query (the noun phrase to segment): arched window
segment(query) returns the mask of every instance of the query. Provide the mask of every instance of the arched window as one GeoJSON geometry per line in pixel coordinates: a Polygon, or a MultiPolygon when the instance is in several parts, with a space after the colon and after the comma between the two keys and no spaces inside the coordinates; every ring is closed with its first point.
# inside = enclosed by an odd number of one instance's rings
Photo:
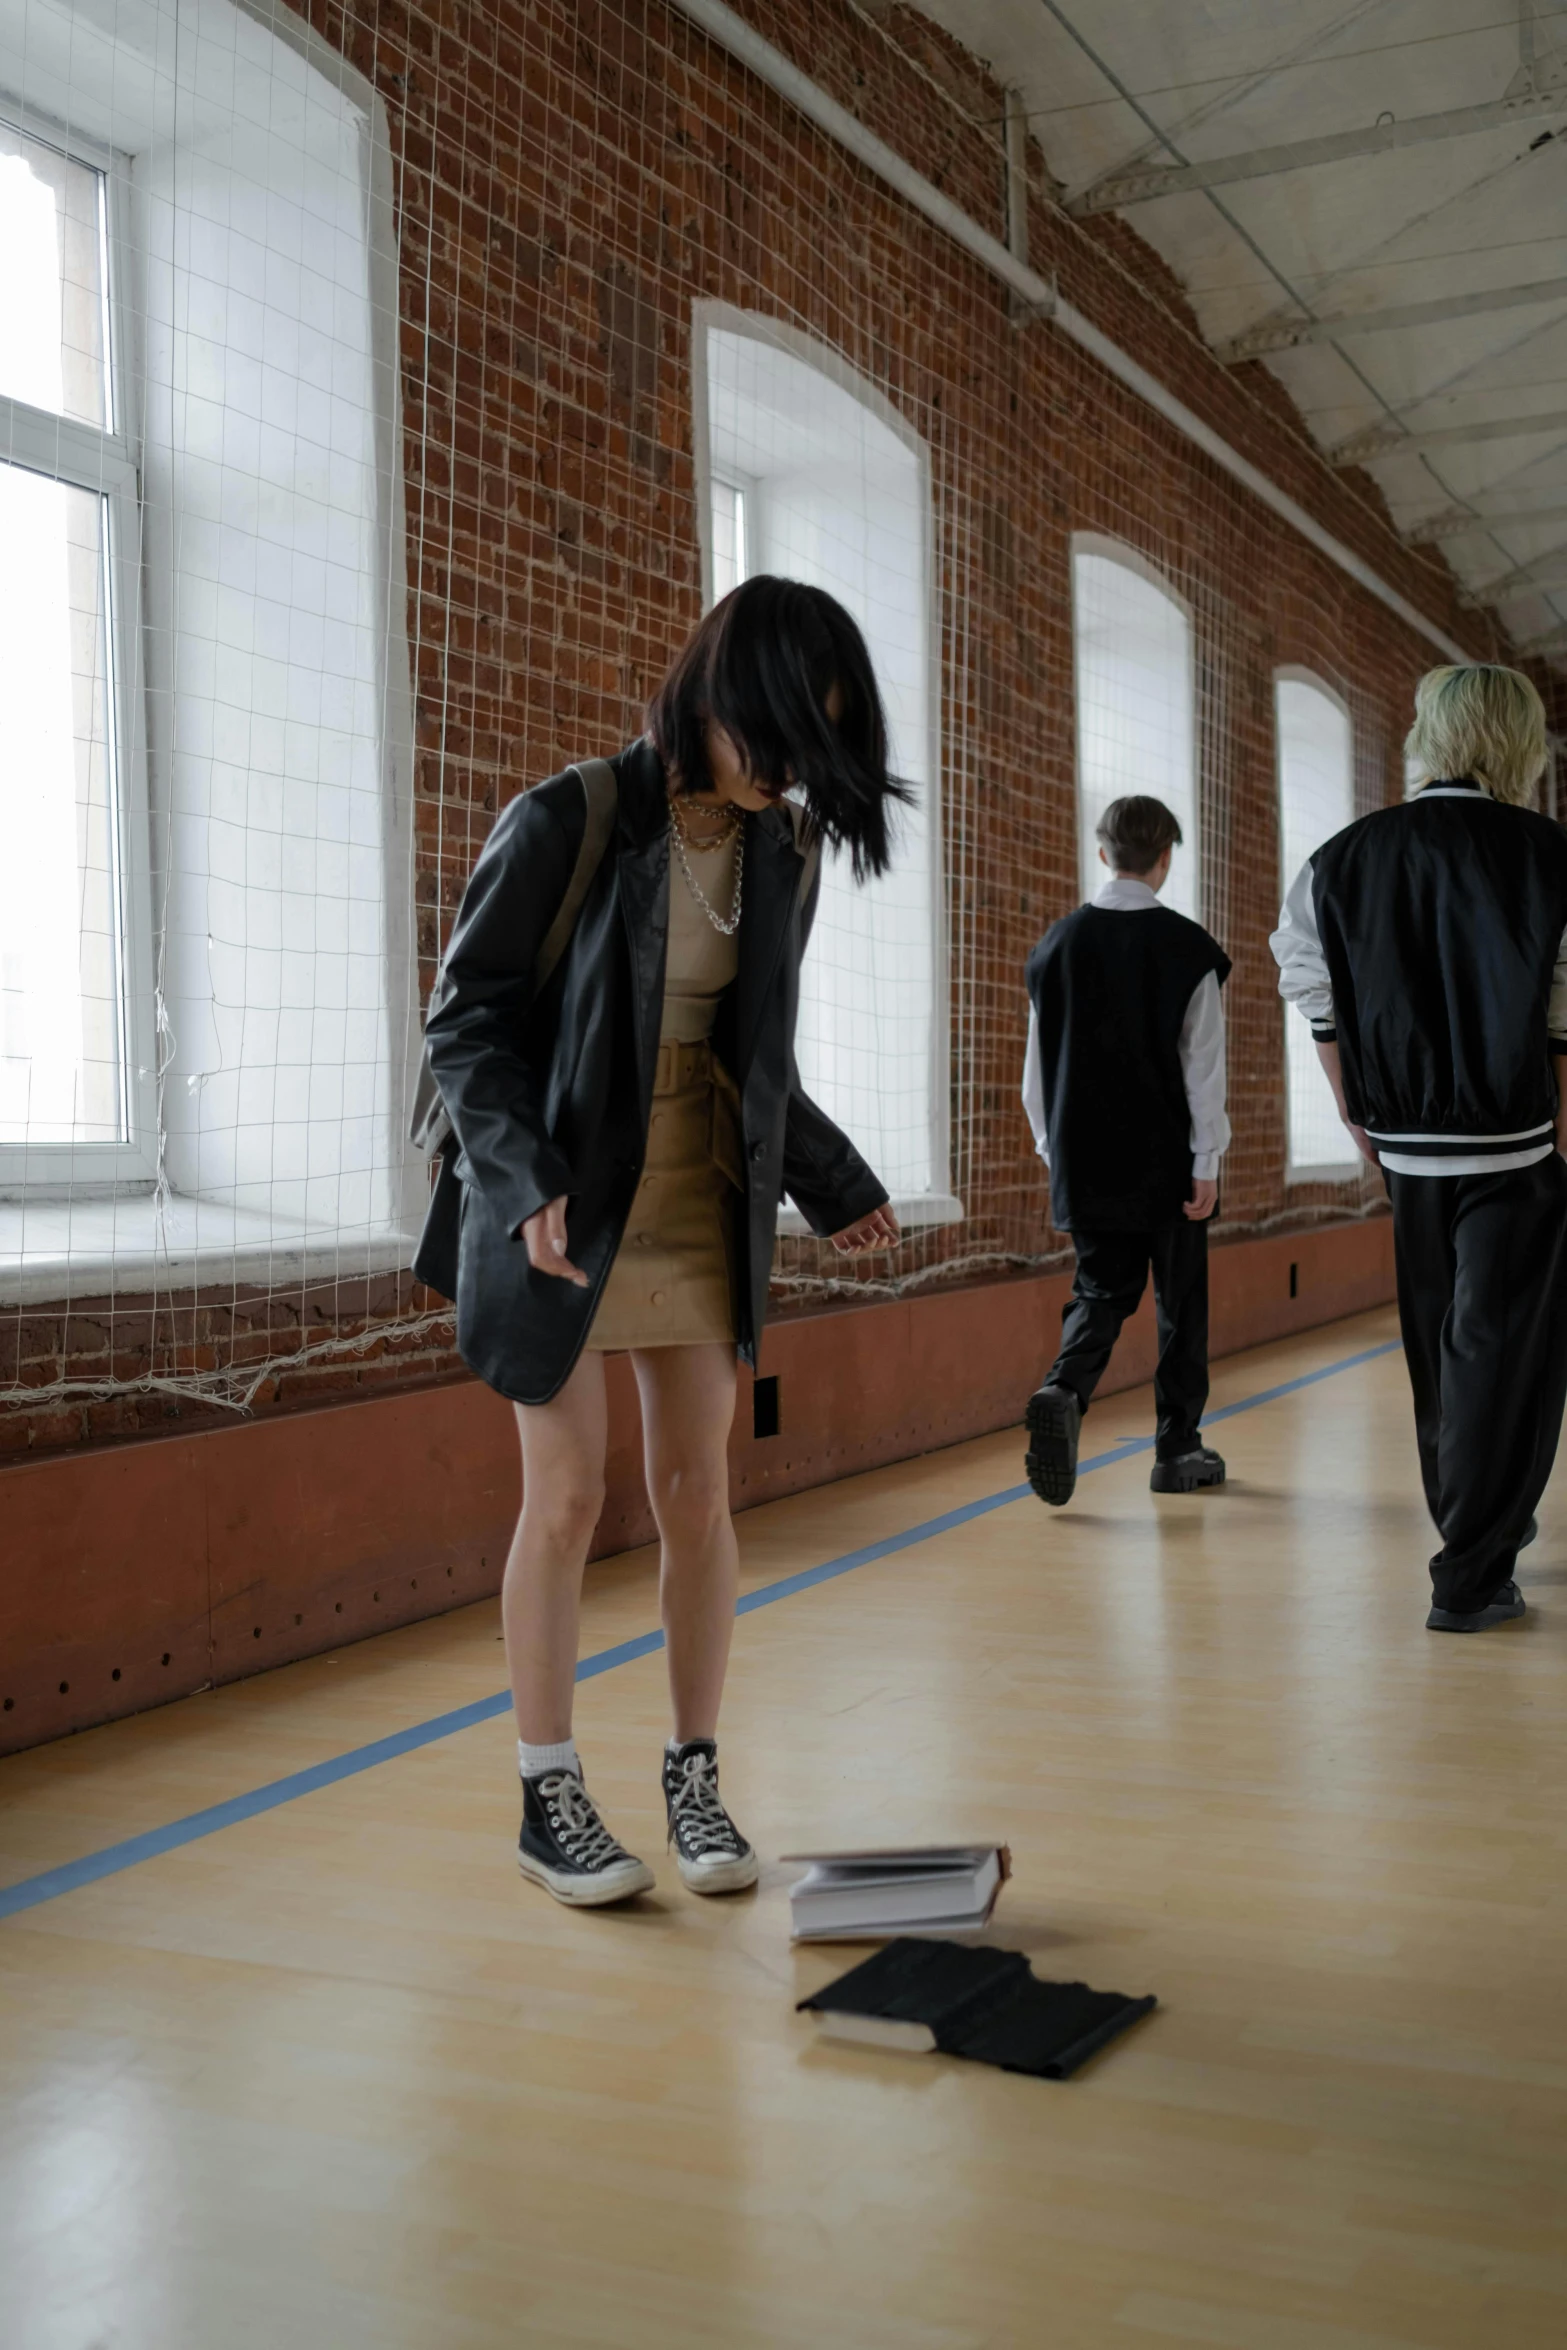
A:
{"type": "MultiPolygon", "coordinates": [[[[813,938],[802,971],[797,1054],[805,1089],[842,1125],[886,1183],[906,1222],[948,1221],[962,1213],[948,1189],[945,990],[941,950],[935,688],[932,665],[929,466],[925,446],[886,400],[828,349],[776,322],[704,301],[696,310],[697,448],[706,479],[701,505],[706,600],[713,602],[747,577],[768,571],[822,586],[847,606],[865,635],[887,708],[896,768],[916,785],[917,804],[897,816],[897,849],[890,873],[860,889],[852,883],[846,858],[825,856],[813,938]]],[[[804,1229],[790,1211],[783,1228],[804,1229]]]]}
{"type": "Polygon", "coordinates": [[[1098,858],[1095,828],[1107,805],[1123,795],[1148,794],[1166,802],[1181,823],[1184,847],[1176,852],[1163,901],[1192,918],[1200,916],[1199,854],[1195,784],[1192,631],[1186,606],[1134,550],[1115,541],[1079,533],[1072,544],[1080,874],[1084,898],[1093,898],[1106,877],[1098,858]]]}
{"type": "MultiPolygon", "coordinates": [[[[1282,896],[1314,850],[1351,821],[1354,814],[1352,726],[1346,707],[1325,685],[1303,672],[1285,670],[1276,674],[1275,696],[1282,896]]],[[[1286,1019],[1287,1180],[1321,1180],[1354,1174],[1359,1164],[1344,1128],[1305,1021],[1292,1013],[1286,1019]]]]}

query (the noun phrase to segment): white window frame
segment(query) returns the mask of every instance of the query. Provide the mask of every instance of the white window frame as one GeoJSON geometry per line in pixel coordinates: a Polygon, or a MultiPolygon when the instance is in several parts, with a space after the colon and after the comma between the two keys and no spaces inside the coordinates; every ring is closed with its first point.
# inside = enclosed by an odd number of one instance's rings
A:
{"type": "Polygon", "coordinates": [[[53,124],[0,89],[0,116],[12,131],[99,175],[102,188],[107,430],[0,395],[0,460],[103,498],[107,522],[103,585],[114,875],[115,966],[119,987],[120,1099],[126,1134],[117,1142],[0,1144],[0,1199],[66,1195],[86,1199],[152,1188],[157,1172],[155,961],[141,610],[140,426],[133,397],[137,376],[120,284],[125,267],[124,161],[95,142],[53,124]]]}
{"type": "MultiPolygon", "coordinates": [[[[1073,684],[1074,812],[1079,886],[1083,888],[1089,868],[1084,835],[1083,712],[1082,650],[1078,619],[1076,560],[1080,554],[1092,555],[1120,566],[1149,584],[1180,611],[1186,622],[1186,703],[1191,733],[1191,826],[1182,843],[1192,858],[1194,917],[1201,922],[1206,910],[1206,873],[1202,819],[1197,725],[1196,624],[1192,602],[1159,566],[1129,542],[1095,531],[1072,531],[1069,543],[1069,604],[1072,616],[1073,684]]],[[[1085,900],[1094,893],[1084,890],[1085,900]]]]}
{"type": "MultiPolygon", "coordinates": [[[[1319,674],[1302,664],[1280,664],[1274,668],[1271,685],[1274,741],[1275,806],[1280,867],[1280,903],[1297,877],[1286,869],[1282,740],[1278,719],[1278,687],[1285,682],[1309,687],[1339,709],[1350,731],[1350,820],[1355,815],[1355,736],[1353,714],[1347,697],[1319,674]]],[[[1344,1159],[1305,1166],[1297,1165],[1290,1156],[1291,1135],[1288,1027],[1283,1031],[1284,1072],[1285,1189],[1308,1185],[1338,1184],[1358,1180],[1365,1166],[1347,1142],[1344,1159]]],[[[1300,1021],[1299,1013],[1285,1007],[1285,1019],[1300,1021]]]]}
{"type": "Polygon", "coordinates": [[[714,545],[713,492],[720,487],[730,489],[742,501],[742,542],[737,567],[740,585],[751,573],[750,558],[760,500],[758,483],[735,467],[722,472],[710,473],[702,510],[703,526],[701,541],[704,610],[710,609],[718,599],[716,577],[716,550],[714,545]]]}
{"type": "MultiPolygon", "coordinates": [[[[951,1015],[950,956],[945,884],[941,741],[940,592],[930,451],[927,442],[883,393],[832,346],[777,318],[720,301],[700,298],[692,304],[691,379],[695,483],[704,611],[715,602],[712,497],[716,480],[741,488],[748,501],[747,543],[754,547],[752,518],[765,504],[765,487],[727,468],[713,469],[708,394],[707,335],[716,330],[771,345],[824,376],[884,424],[917,459],[920,480],[926,589],[923,659],[928,684],[925,811],[930,843],[930,913],[932,1012],[928,1070],[931,1189],[921,1194],[893,1196],[891,1204],[905,1229],[961,1222],[965,1207],[952,1190],[950,1116],[951,1015]]],[[[778,1231],[804,1237],[811,1230],[797,1209],[785,1201],[779,1210],[778,1231]]]]}

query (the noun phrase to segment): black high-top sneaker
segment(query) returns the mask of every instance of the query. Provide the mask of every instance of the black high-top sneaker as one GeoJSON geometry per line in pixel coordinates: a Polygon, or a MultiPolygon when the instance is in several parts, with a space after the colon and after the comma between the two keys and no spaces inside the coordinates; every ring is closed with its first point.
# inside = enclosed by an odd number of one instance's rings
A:
{"type": "Polygon", "coordinates": [[[1082,1408],[1077,1394],[1066,1388],[1046,1384],[1029,1397],[1025,1414],[1029,1443],[1024,1462],[1028,1481],[1036,1496],[1052,1506],[1062,1506],[1071,1499],[1075,1489],[1082,1408]]]}
{"type": "Polygon", "coordinates": [[[1201,1446],[1170,1460],[1156,1460],[1150,1476],[1150,1489],[1156,1493],[1184,1493],[1225,1484],[1227,1466],[1222,1456],[1212,1448],[1201,1446]]]}
{"type": "Polygon", "coordinates": [[[625,1850],[605,1826],[578,1772],[566,1769],[523,1778],[523,1817],[517,1853],[520,1873],[548,1889],[560,1902],[577,1906],[608,1905],[652,1888],[655,1879],[648,1865],[625,1850]]]}
{"type": "Polygon", "coordinates": [[[716,1742],[695,1738],[665,1752],[662,1775],[669,1835],[683,1881],[690,1889],[705,1894],[739,1890],[755,1884],[759,1871],[758,1857],[728,1815],[719,1797],[716,1742]]]}

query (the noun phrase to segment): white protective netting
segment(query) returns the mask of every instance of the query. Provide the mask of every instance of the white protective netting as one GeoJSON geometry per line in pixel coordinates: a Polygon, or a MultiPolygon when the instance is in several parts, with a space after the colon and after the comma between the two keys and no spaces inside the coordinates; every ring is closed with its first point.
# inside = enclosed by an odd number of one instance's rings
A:
{"type": "MultiPolygon", "coordinates": [[[[705,599],[762,568],[819,581],[860,618],[885,689],[899,766],[919,787],[891,876],[861,892],[829,861],[801,1016],[804,1078],[885,1175],[910,1234],[896,1259],[848,1266],[786,1227],[777,1278],[786,1305],[1064,1262],[1018,1104],[1027,946],[1093,882],[1092,820],[1118,790],[1159,791],[1187,831],[1170,890],[1242,960],[1228,998],[1239,1092],[1225,1206],[1236,1227],[1362,1210],[1371,1193],[1326,1167],[1263,964],[1281,873],[1343,782],[1274,673],[1314,680],[1351,725],[1355,805],[1381,798],[1418,645],[1322,568],[1286,628],[1266,598],[1301,548],[1236,485],[1008,299],[973,263],[717,53],[682,15],[586,0],[522,13],[346,10],[313,29],[278,0],[0,0],[0,1393],[28,1443],[157,1427],[168,1414],[298,1400],[451,1370],[449,1315],[405,1271],[426,1181],[403,1136],[418,1004],[487,826],[511,792],[623,740],[705,599]]],[[[898,33],[845,12],[823,72],[862,70],[897,137],[978,217],[1001,221],[1001,115],[976,67],[968,98],[899,60],[898,33]]],[[[757,4],[774,36],[803,38],[786,0],[757,4]]],[[[1051,215],[1064,264],[1082,238],[1051,215]]]]}

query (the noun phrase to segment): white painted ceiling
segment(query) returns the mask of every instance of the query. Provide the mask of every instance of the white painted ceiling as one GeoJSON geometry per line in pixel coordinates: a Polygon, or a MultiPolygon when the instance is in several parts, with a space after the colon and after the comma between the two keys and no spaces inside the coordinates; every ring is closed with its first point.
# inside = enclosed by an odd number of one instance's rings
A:
{"type": "MultiPolygon", "coordinates": [[[[1539,0],[919,0],[920,8],[1023,94],[1032,133],[1068,203],[1127,165],[1194,163],[1496,102],[1531,85],[1547,102],[1487,130],[1124,205],[1124,216],[1176,271],[1213,345],[1265,322],[1367,312],[1567,277],[1567,9],[1539,0]]],[[[1297,346],[1265,357],[1326,451],[1371,426],[1407,436],[1539,416],[1539,430],[1374,455],[1368,465],[1405,534],[1458,511],[1474,522],[1441,546],[1466,588],[1486,602],[1509,572],[1546,563],[1560,578],[1495,599],[1516,644],[1567,633],[1567,292],[1545,301],[1297,346]]]]}

